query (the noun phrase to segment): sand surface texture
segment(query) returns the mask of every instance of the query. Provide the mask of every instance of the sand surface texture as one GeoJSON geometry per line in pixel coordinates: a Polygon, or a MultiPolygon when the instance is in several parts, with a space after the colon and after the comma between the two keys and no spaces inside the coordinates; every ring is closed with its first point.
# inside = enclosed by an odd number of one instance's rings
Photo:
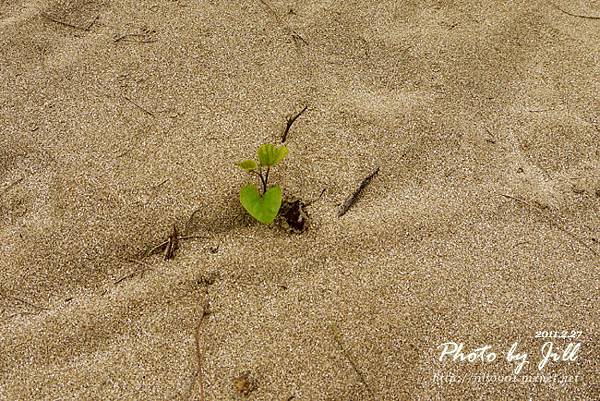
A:
{"type": "MultiPolygon", "coordinates": [[[[596,1],[297,1],[293,0],[67,1],[0,1],[0,400],[501,400],[599,400],[600,106],[600,3],[596,1]],[[239,188],[251,179],[232,163],[252,156],[262,142],[278,143],[287,115],[308,107],[293,125],[288,137],[289,155],[271,176],[289,194],[308,202],[324,195],[307,208],[311,226],[302,235],[255,223],[238,203],[239,188]],[[468,379],[480,374],[510,375],[514,369],[501,354],[514,343],[531,356],[522,375],[579,376],[576,383],[493,383],[468,379]],[[576,361],[551,362],[540,372],[537,366],[545,339],[533,337],[541,330],[581,330],[576,361]],[[440,343],[463,342],[465,352],[488,344],[499,356],[494,362],[440,360],[440,343]],[[182,241],[174,259],[140,254],[167,239],[174,223],[181,234],[203,237],[182,241]],[[381,169],[354,206],[338,219],[338,207],[376,166],[381,169]],[[439,380],[455,374],[462,383],[439,380]]],[[[563,339],[552,342],[560,351],[571,341],[563,339]]]]}

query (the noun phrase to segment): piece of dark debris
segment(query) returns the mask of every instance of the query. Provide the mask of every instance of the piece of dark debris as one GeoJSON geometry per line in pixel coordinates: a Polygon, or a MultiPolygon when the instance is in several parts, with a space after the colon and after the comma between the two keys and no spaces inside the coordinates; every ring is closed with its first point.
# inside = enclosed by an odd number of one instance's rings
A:
{"type": "Polygon", "coordinates": [[[291,232],[298,233],[302,233],[307,230],[309,217],[306,208],[306,204],[302,200],[294,198],[285,199],[282,203],[279,215],[283,227],[291,232]]]}
{"type": "Polygon", "coordinates": [[[202,275],[196,280],[196,284],[199,286],[209,286],[214,284],[220,277],[220,275],[218,271],[212,271],[204,275],[202,275]]]}
{"type": "Polygon", "coordinates": [[[234,387],[237,393],[244,396],[249,396],[251,392],[255,391],[257,387],[255,380],[251,377],[249,372],[244,372],[238,377],[233,380],[234,387]]]}

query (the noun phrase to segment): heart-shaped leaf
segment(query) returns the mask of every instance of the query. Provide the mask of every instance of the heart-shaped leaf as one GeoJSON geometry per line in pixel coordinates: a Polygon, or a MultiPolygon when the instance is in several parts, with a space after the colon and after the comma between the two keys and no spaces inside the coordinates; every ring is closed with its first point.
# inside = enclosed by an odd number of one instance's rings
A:
{"type": "Polygon", "coordinates": [[[284,159],[288,152],[287,147],[283,145],[279,147],[275,147],[274,145],[270,144],[263,144],[258,148],[257,154],[259,161],[262,166],[274,166],[279,162],[284,159]]]}
{"type": "Polygon", "coordinates": [[[277,185],[270,187],[263,196],[260,195],[256,187],[252,184],[248,184],[241,189],[240,196],[240,202],[250,215],[260,222],[266,224],[270,224],[276,217],[282,204],[282,195],[280,187],[277,185]]]}
{"type": "Polygon", "coordinates": [[[238,162],[235,164],[248,172],[250,172],[257,169],[258,167],[257,163],[253,160],[244,160],[246,161],[238,162]]]}

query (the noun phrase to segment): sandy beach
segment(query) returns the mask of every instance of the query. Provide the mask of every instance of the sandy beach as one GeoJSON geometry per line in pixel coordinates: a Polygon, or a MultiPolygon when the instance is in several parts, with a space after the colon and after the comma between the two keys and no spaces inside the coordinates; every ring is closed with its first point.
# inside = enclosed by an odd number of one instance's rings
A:
{"type": "Polygon", "coordinates": [[[9,0],[0,2],[0,400],[600,400],[600,278],[600,2],[591,0],[519,1],[216,0],[84,1],[9,0]],[[240,205],[239,188],[254,180],[233,163],[253,156],[261,143],[279,144],[288,118],[306,108],[289,129],[286,144],[290,153],[271,175],[287,197],[306,202],[307,230],[294,234],[280,224],[260,225],[240,205]],[[377,167],[379,171],[344,215],[338,218],[339,207],[377,167]],[[163,248],[175,225],[181,238],[172,259],[164,260],[163,248]]]}

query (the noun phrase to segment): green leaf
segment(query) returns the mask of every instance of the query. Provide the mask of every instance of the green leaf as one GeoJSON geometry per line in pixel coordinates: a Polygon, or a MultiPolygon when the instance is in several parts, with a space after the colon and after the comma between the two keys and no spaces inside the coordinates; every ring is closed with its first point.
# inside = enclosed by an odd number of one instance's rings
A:
{"type": "Polygon", "coordinates": [[[240,201],[242,205],[250,215],[260,222],[266,224],[270,224],[276,217],[282,204],[282,195],[280,187],[277,185],[270,187],[263,196],[260,196],[257,188],[252,184],[248,184],[241,189],[240,194],[240,201]]]}
{"type": "Polygon", "coordinates": [[[253,160],[244,160],[246,161],[238,162],[235,164],[248,172],[250,172],[257,169],[258,167],[257,163],[253,160]]]}
{"type": "Polygon", "coordinates": [[[286,146],[282,145],[277,149],[278,153],[275,161],[274,164],[275,165],[284,159],[288,153],[288,149],[286,146]]]}
{"type": "Polygon", "coordinates": [[[259,147],[257,153],[259,161],[262,166],[274,166],[279,162],[284,159],[288,152],[288,148],[283,145],[278,148],[271,144],[264,144],[259,147]]]}

